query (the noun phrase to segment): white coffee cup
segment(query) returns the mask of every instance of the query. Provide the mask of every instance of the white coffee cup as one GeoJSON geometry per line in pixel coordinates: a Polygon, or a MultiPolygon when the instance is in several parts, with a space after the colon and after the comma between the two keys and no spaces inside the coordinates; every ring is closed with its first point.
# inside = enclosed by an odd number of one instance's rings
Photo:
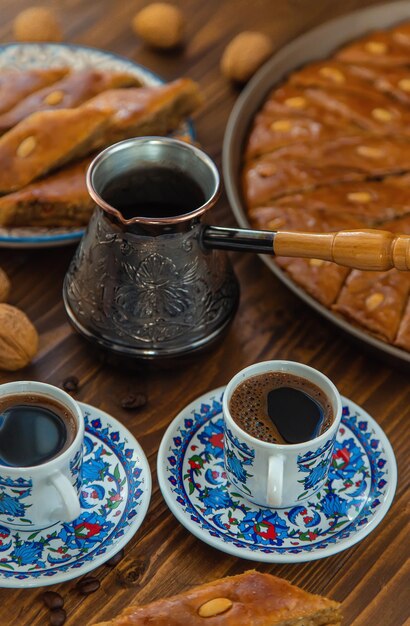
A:
{"type": "Polygon", "coordinates": [[[67,448],[63,448],[60,454],[41,464],[29,467],[12,467],[0,464],[0,524],[10,528],[29,531],[45,528],[59,522],[70,522],[80,515],[81,466],[83,454],[84,420],[80,407],[66,392],[54,386],[40,382],[20,381],[0,385],[0,397],[34,394],[55,401],[64,407],[75,421],[76,427],[75,437],[67,448]]]}
{"type": "Polygon", "coordinates": [[[281,508],[292,506],[309,497],[321,488],[326,480],[331,461],[334,444],[342,416],[342,405],[340,395],[335,386],[324,374],[306,365],[297,362],[276,360],[263,362],[252,365],[237,373],[227,385],[223,399],[224,431],[224,450],[225,468],[229,479],[247,499],[261,506],[281,508]],[[245,431],[233,420],[229,407],[232,394],[241,382],[248,378],[269,372],[283,372],[304,378],[318,386],[331,403],[334,419],[329,428],[314,439],[299,444],[278,444],[259,440],[245,431]]]}

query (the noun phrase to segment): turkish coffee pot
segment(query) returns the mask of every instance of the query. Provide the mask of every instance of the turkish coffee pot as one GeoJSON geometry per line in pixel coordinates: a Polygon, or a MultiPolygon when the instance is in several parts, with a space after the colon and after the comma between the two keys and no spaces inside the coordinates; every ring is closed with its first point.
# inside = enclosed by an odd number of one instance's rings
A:
{"type": "Polygon", "coordinates": [[[105,149],[92,162],[87,173],[87,188],[97,207],[65,277],[63,293],[66,310],[75,329],[95,344],[117,355],[146,360],[166,360],[196,352],[217,341],[226,330],[236,311],[239,299],[239,285],[228,257],[223,251],[248,251],[275,255],[321,259],[364,270],[410,269],[410,237],[377,230],[343,231],[328,233],[275,232],[219,227],[203,224],[200,219],[215,205],[220,193],[219,173],[212,160],[198,148],[175,139],[160,137],[145,137],[126,140],[105,149]]]}

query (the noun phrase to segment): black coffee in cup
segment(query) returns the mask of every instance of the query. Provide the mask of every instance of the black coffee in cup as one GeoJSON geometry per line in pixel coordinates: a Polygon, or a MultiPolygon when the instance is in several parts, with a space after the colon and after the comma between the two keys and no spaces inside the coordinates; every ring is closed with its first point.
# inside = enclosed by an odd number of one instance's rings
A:
{"type": "Polygon", "coordinates": [[[269,372],[253,376],[245,380],[237,386],[231,397],[229,407],[232,418],[242,430],[263,441],[280,444],[297,444],[314,439],[326,431],[335,419],[330,401],[322,390],[312,382],[304,378],[284,372],[269,372]]]}
{"type": "Polygon", "coordinates": [[[71,445],[75,438],[77,431],[77,424],[74,417],[67,408],[55,400],[41,395],[21,393],[0,398],[0,465],[14,467],[29,467],[39,465],[59,455],[71,445]]]}
{"type": "Polygon", "coordinates": [[[119,211],[126,220],[136,217],[155,218],[169,218],[190,213],[204,204],[206,200],[204,192],[196,181],[188,174],[179,169],[158,165],[139,167],[124,174],[120,174],[107,185],[101,194],[104,200],[119,211]]]}

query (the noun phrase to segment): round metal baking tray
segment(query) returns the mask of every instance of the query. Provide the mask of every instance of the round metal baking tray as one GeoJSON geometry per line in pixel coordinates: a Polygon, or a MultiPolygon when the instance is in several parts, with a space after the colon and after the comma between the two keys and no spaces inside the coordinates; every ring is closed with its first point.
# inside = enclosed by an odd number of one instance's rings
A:
{"type": "MultiPolygon", "coordinates": [[[[243,227],[250,227],[242,197],[240,180],[243,150],[249,127],[256,113],[264,102],[269,91],[294,69],[313,61],[326,59],[339,47],[373,30],[388,28],[402,21],[410,19],[410,2],[406,0],[367,8],[348,14],[325,23],[304,34],[283,47],[260,69],[240,95],[231,113],[226,129],[223,146],[223,170],[225,185],[229,201],[238,223],[243,227]]],[[[345,332],[393,362],[410,365],[410,353],[382,341],[349,323],[346,319],[334,313],[321,304],[291,280],[284,271],[279,268],[271,257],[260,255],[262,259],[275,275],[306,303],[345,332]]]]}

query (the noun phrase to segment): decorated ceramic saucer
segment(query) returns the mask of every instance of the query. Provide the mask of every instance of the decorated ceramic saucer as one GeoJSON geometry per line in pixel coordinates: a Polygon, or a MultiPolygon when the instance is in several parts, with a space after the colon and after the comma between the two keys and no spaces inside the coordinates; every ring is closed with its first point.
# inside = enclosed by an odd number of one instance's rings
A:
{"type": "MultiPolygon", "coordinates": [[[[60,67],[69,67],[75,70],[80,70],[88,68],[117,72],[127,72],[140,80],[143,85],[154,86],[164,83],[162,79],[157,75],[134,61],[107,51],[79,45],[59,43],[11,43],[0,46],[0,70],[12,70],[60,67]]],[[[84,228],[74,227],[70,228],[66,227],[53,228],[49,227],[0,227],[0,248],[44,248],[70,245],[78,243],[84,233],[84,228]]],[[[191,122],[184,122],[174,136],[184,136],[195,137],[194,127],[191,122]]]]}
{"type": "MultiPolygon", "coordinates": [[[[109,559],[128,543],[140,526],[146,515],[151,495],[151,474],[145,454],[131,433],[117,420],[100,410],[87,404],[79,403],[83,410],[86,426],[84,445],[84,458],[82,471],[81,514],[74,522],[56,524],[44,530],[29,532],[10,530],[4,526],[0,526],[0,587],[35,587],[59,583],[82,575],[94,569],[109,559]]],[[[0,486],[0,508],[7,505],[2,499],[0,486]]]]}
{"type": "MultiPolygon", "coordinates": [[[[223,434],[222,399],[224,388],[219,388],[200,397],[184,409],[171,424],[163,437],[158,456],[158,478],[162,493],[169,507],[179,521],[195,536],[217,549],[242,558],[273,563],[296,563],[327,557],[349,548],[367,536],[381,521],[390,507],[396,489],[397,473],[395,457],[387,437],[374,420],[360,407],[342,396],[343,415],[335,446],[329,478],[323,489],[298,505],[287,509],[264,508],[249,502],[227,481],[223,460],[223,434]]],[[[307,482],[315,470],[315,459],[306,462],[301,469],[307,482]]]]}

